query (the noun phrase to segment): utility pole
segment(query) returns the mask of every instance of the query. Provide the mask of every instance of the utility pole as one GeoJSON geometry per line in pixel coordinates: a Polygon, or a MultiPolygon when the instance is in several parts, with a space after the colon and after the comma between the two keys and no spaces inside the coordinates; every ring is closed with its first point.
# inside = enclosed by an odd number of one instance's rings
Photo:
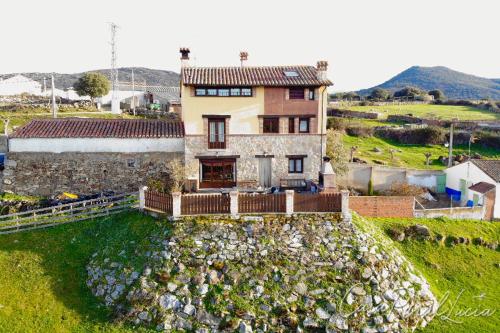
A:
{"type": "Polygon", "coordinates": [[[449,151],[448,163],[448,167],[454,166],[453,165],[453,138],[454,126],[454,122],[452,121],[450,125],[449,151]]]}
{"type": "Polygon", "coordinates": [[[134,72],[134,68],[132,68],[132,86],[133,92],[132,103],[133,115],[136,116],[136,108],[135,103],[136,105],[135,98],[135,89],[134,72]]]}
{"type": "Polygon", "coordinates": [[[111,62],[110,77],[112,85],[112,93],[111,108],[112,113],[121,113],[119,102],[118,93],[117,88],[118,90],[118,71],[116,67],[116,30],[118,27],[117,25],[111,22],[110,24],[111,30],[111,43],[110,41],[111,49],[111,62]]]}
{"type": "Polygon", "coordinates": [[[52,73],[51,78],[51,90],[52,108],[52,112],[53,118],[57,118],[57,108],[55,98],[55,87],[54,80],[54,76],[52,73]]]}

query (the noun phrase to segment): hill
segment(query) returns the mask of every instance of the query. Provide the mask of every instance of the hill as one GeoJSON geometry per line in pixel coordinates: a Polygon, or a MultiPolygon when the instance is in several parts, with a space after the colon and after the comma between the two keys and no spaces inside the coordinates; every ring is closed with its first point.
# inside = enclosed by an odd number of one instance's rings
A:
{"type": "Polygon", "coordinates": [[[381,88],[393,91],[409,86],[414,86],[426,90],[439,89],[443,91],[448,98],[453,99],[491,99],[500,100],[500,79],[492,79],[484,78],[456,71],[443,66],[427,67],[413,66],[380,85],[367,89],[359,90],[359,95],[367,95],[375,88],[381,88]]]}
{"type": "MultiPolygon", "coordinates": [[[[180,78],[179,74],[171,71],[152,69],[141,67],[133,67],[134,71],[135,81],[139,83],[145,82],[149,85],[178,86],[180,78]]],[[[69,74],[59,73],[55,73],[55,87],[61,89],[66,89],[73,86],[74,82],[85,73],[92,72],[98,72],[110,77],[110,69],[99,69],[85,72],[69,74]]],[[[49,84],[49,80],[51,73],[44,73],[33,72],[29,73],[22,73],[0,74],[0,78],[7,78],[17,74],[21,74],[22,75],[43,83],[43,77],[47,78],[47,84],[49,84]]],[[[131,82],[131,73],[132,67],[123,67],[118,69],[118,73],[119,81],[124,82],[131,82]]]]}

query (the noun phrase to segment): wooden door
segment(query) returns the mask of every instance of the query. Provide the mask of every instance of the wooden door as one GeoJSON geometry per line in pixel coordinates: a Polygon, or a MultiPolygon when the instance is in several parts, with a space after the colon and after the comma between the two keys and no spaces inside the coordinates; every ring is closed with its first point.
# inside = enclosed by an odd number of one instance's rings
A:
{"type": "Polygon", "coordinates": [[[259,185],[265,188],[271,187],[271,158],[259,158],[259,185]]]}

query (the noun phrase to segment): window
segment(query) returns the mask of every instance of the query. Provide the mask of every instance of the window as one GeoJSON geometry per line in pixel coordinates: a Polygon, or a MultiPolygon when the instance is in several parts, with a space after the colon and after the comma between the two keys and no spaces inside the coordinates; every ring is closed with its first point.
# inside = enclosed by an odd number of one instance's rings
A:
{"type": "Polygon", "coordinates": [[[303,173],[303,158],[301,157],[296,157],[292,158],[289,158],[289,162],[288,171],[290,173],[303,173]]]}
{"type": "Polygon", "coordinates": [[[299,133],[309,133],[309,118],[300,118],[299,121],[299,133]]]}
{"type": "Polygon", "coordinates": [[[226,149],[225,140],[225,119],[208,119],[208,149],[226,149]]]}
{"type": "Polygon", "coordinates": [[[314,88],[310,88],[309,90],[309,94],[308,99],[310,100],[314,100],[315,98],[315,90],[314,88]]]}
{"type": "Polygon", "coordinates": [[[225,97],[229,96],[229,89],[225,88],[220,88],[222,89],[218,89],[218,96],[225,97]]]}
{"type": "Polygon", "coordinates": [[[304,88],[302,87],[291,87],[289,90],[289,99],[304,99],[304,88]]]}
{"type": "Polygon", "coordinates": [[[289,133],[295,133],[295,118],[291,117],[290,116],[288,125],[289,133]]]}
{"type": "Polygon", "coordinates": [[[297,77],[300,75],[295,71],[289,70],[291,71],[285,71],[283,72],[286,77],[297,77]]]}
{"type": "Polygon", "coordinates": [[[263,121],[263,133],[279,133],[279,118],[264,118],[263,121]]]}
{"type": "Polygon", "coordinates": [[[217,97],[242,97],[240,96],[248,97],[252,97],[252,87],[195,87],[195,96],[199,96],[204,97],[204,96],[217,97]]]}
{"type": "Polygon", "coordinates": [[[195,96],[205,96],[206,94],[206,89],[204,88],[196,88],[195,91],[195,96]]]}
{"type": "Polygon", "coordinates": [[[242,88],[241,90],[242,96],[252,96],[252,88],[242,88]]]}

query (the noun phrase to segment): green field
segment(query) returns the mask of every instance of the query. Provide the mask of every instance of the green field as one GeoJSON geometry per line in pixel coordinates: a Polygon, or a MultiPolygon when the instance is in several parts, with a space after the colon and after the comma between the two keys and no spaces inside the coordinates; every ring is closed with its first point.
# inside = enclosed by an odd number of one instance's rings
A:
{"type": "MultiPolygon", "coordinates": [[[[366,138],[343,135],[343,141],[349,152],[350,147],[359,146],[355,156],[371,164],[376,164],[375,160],[383,163],[378,163],[392,166],[413,168],[420,169],[443,169],[447,167],[438,161],[439,156],[448,156],[448,148],[440,145],[406,145],[375,137],[370,137],[366,138]],[[426,160],[424,153],[432,153],[430,166],[425,164],[426,160]],[[395,149],[394,155],[394,159],[391,159],[390,149],[395,149]],[[379,148],[382,152],[375,152],[373,148],[379,148]]],[[[494,149],[484,148],[478,144],[471,144],[471,153],[480,153],[484,158],[500,159],[500,151],[494,149]]],[[[468,146],[456,146],[454,149],[454,154],[468,153],[468,146]]]]}
{"type": "Polygon", "coordinates": [[[380,118],[385,119],[388,115],[401,114],[411,114],[416,117],[427,118],[434,118],[448,120],[455,118],[462,120],[500,120],[500,113],[496,113],[467,106],[455,106],[426,104],[402,104],[400,105],[368,106],[341,106],[341,108],[358,111],[373,112],[377,112],[381,114],[380,118]]]}
{"type": "MultiPolygon", "coordinates": [[[[107,245],[120,247],[124,244],[139,248],[149,246],[148,235],[158,233],[160,222],[138,213],[128,213],[93,221],[65,225],[43,230],[0,236],[0,332],[154,332],[111,322],[112,314],[94,298],[85,284],[86,276],[85,267],[93,253],[107,245]]],[[[473,245],[449,247],[428,242],[406,241],[395,244],[427,278],[436,296],[440,298],[449,290],[454,298],[461,290],[466,289],[458,303],[460,307],[465,306],[487,308],[496,308],[500,281],[499,268],[494,266],[500,262],[499,252],[473,245]],[[474,297],[484,293],[484,300],[474,297]]],[[[500,241],[500,224],[472,221],[453,221],[434,219],[420,220],[388,219],[374,219],[365,222],[371,228],[379,232],[393,226],[420,223],[428,225],[432,231],[447,235],[474,237],[480,236],[489,241],[500,241]]],[[[424,332],[493,332],[500,324],[496,313],[494,317],[482,318],[464,318],[464,324],[449,323],[437,317],[424,332]]]]}
{"type": "MultiPolygon", "coordinates": [[[[500,255],[498,251],[475,245],[463,245],[449,246],[429,241],[406,240],[395,244],[401,251],[427,279],[433,292],[442,304],[439,313],[426,329],[421,330],[425,333],[451,332],[460,333],[486,333],[497,332],[500,325],[500,315],[498,311],[498,301],[500,297],[500,255]],[[458,312],[467,310],[471,313],[481,313],[485,315],[472,316],[460,316],[458,312]],[[491,315],[486,315],[488,309],[496,312],[491,315]]],[[[488,241],[500,242],[500,225],[496,223],[467,220],[425,219],[371,219],[367,222],[384,231],[392,227],[419,224],[427,225],[433,234],[438,233],[445,236],[481,237],[488,241]]]]}

